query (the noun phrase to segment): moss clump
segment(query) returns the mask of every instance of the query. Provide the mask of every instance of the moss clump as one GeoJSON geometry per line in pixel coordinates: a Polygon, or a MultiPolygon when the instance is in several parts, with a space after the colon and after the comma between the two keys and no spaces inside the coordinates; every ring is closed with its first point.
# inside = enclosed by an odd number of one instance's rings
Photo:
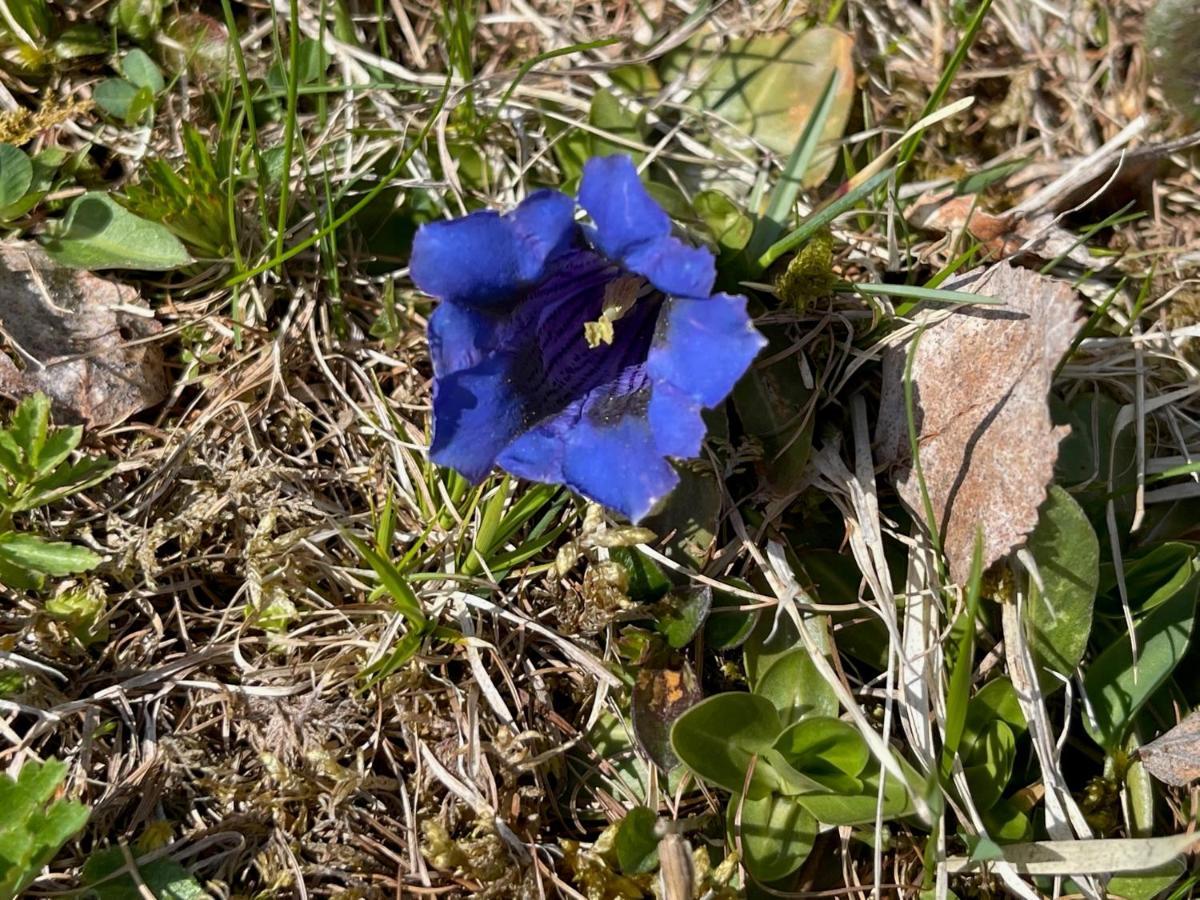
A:
{"type": "Polygon", "coordinates": [[[832,294],[836,281],[833,271],[833,235],[827,230],[821,230],[814,235],[790,261],[785,271],[776,278],[775,286],[778,295],[784,303],[801,312],[814,300],[832,294]]]}

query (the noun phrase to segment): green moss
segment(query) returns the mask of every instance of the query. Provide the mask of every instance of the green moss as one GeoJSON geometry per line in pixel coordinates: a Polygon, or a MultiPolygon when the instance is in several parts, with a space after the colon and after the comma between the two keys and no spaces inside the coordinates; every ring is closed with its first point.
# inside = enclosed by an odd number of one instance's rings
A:
{"type": "Polygon", "coordinates": [[[785,271],[776,278],[776,291],[783,302],[801,312],[814,300],[831,294],[836,281],[832,268],[833,258],[833,235],[827,230],[821,230],[812,237],[790,261],[785,271]]]}

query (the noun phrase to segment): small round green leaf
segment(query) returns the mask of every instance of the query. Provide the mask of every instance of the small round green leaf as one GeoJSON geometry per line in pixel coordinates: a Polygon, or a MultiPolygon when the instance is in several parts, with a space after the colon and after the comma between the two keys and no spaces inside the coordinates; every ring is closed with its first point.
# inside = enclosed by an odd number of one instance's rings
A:
{"type": "Polygon", "coordinates": [[[792,798],[779,795],[770,795],[761,799],[743,799],[736,793],[730,797],[726,815],[728,838],[731,845],[736,846],[740,843],[746,868],[757,879],[764,882],[777,881],[797,870],[809,856],[817,833],[817,823],[811,814],[792,798]],[[740,806],[740,828],[736,821],[740,806]]]}
{"type": "Polygon", "coordinates": [[[115,118],[125,120],[129,118],[130,111],[138,94],[138,87],[123,78],[109,78],[97,84],[93,91],[93,100],[102,110],[115,118]]]}
{"type": "Polygon", "coordinates": [[[765,670],[755,687],[755,693],[768,699],[775,707],[784,725],[795,723],[809,715],[836,716],[839,705],[833,690],[820,674],[805,647],[797,647],[778,658],[765,670]]]}
{"type": "Polygon", "coordinates": [[[614,841],[614,848],[621,871],[626,874],[639,874],[652,871],[658,866],[658,836],[654,833],[658,817],[652,810],[644,806],[637,806],[630,810],[618,826],[614,841]]]}
{"type": "Polygon", "coordinates": [[[165,84],[162,73],[156,63],[143,50],[135,48],[127,53],[122,62],[122,73],[127,80],[137,87],[147,89],[156,94],[164,90],[165,84]]]}

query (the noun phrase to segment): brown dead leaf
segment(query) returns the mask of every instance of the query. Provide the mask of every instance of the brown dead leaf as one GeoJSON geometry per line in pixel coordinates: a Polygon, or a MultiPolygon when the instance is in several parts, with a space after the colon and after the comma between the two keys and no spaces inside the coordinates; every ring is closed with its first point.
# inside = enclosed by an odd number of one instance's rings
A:
{"type": "Polygon", "coordinates": [[[155,319],[115,308],[144,306],[134,288],[107,280],[87,272],[59,267],[35,244],[23,242],[0,243],[0,393],[17,398],[42,390],[51,399],[58,422],[83,423],[95,428],[110,425],[165,399],[168,389],[162,352],[156,342],[141,340],[161,333],[161,326],[155,319]]]}
{"type": "Polygon", "coordinates": [[[1137,753],[1145,768],[1158,780],[1170,785],[1182,787],[1200,779],[1200,710],[1187,716],[1177,725],[1150,743],[1138,749],[1137,753]]]}
{"type": "Polygon", "coordinates": [[[685,660],[680,668],[642,667],[638,673],[631,700],[631,714],[634,736],[646,755],[666,773],[679,764],[670,744],[670,730],[674,722],[682,713],[702,699],[703,695],[696,676],[685,660]]]}
{"type": "MultiPolygon", "coordinates": [[[[960,583],[968,578],[977,527],[983,531],[983,561],[985,568],[1008,554],[1034,528],[1052,476],[1059,443],[1069,429],[1052,425],[1046,398],[1055,366],[1068,348],[1078,325],[1079,303],[1068,284],[1004,263],[971,271],[944,287],[999,299],[1006,305],[965,308],[930,326],[920,337],[912,373],[915,417],[921,466],[952,577],[960,583]]],[[[918,481],[912,468],[903,385],[909,342],[885,352],[883,390],[876,436],[881,460],[894,467],[894,479],[902,499],[919,518],[925,519],[918,481]]]]}
{"type": "Polygon", "coordinates": [[[1053,215],[1046,213],[1026,218],[1016,213],[992,214],[978,207],[979,199],[976,195],[955,196],[951,190],[924,193],[909,208],[907,219],[913,226],[943,234],[953,234],[964,231],[982,244],[992,258],[998,260],[1031,257],[1046,261],[1063,258],[1085,268],[1097,268],[1098,261],[1092,258],[1078,237],[1056,223],[1053,215]]]}

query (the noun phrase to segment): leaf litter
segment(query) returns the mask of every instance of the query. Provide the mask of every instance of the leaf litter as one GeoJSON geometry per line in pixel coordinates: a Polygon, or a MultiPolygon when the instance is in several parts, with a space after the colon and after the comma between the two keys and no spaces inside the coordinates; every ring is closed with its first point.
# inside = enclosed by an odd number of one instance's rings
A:
{"type": "Polygon", "coordinates": [[[1181,787],[1186,786],[1200,779],[1200,711],[1194,711],[1167,732],[1139,749],[1136,754],[1146,769],[1158,780],[1171,785],[1181,787]]]}
{"type": "Polygon", "coordinates": [[[881,460],[890,467],[901,498],[918,517],[925,518],[921,486],[910,449],[904,384],[909,352],[916,352],[912,364],[913,412],[921,472],[932,508],[936,528],[954,580],[964,584],[969,573],[976,530],[983,530],[983,562],[985,569],[1019,546],[1035,527],[1053,475],[1059,444],[1070,429],[1052,424],[1048,401],[1050,382],[1080,323],[1080,304],[1069,284],[1005,263],[986,269],[977,269],[947,283],[945,288],[1003,300],[1003,306],[959,309],[951,314],[927,310],[919,314],[926,327],[913,338],[884,352],[883,385],[876,435],[881,460]]]}
{"type": "Polygon", "coordinates": [[[56,418],[60,423],[83,423],[93,428],[111,425],[166,399],[168,387],[163,354],[157,339],[163,328],[132,287],[55,264],[35,243],[10,242],[0,245],[0,347],[8,353],[0,352],[0,392],[17,398],[41,391],[51,398],[56,418]]]}

